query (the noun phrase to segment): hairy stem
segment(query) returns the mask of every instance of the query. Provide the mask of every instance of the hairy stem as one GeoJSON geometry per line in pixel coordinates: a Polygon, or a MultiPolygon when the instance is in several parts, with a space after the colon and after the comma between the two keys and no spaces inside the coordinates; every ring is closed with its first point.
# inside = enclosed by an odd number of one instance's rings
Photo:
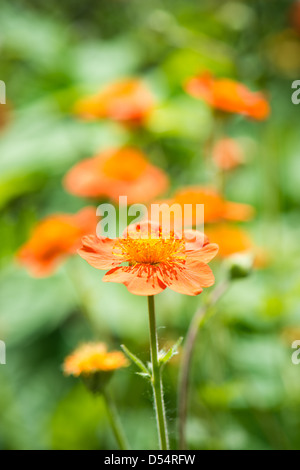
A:
{"type": "Polygon", "coordinates": [[[152,378],[151,378],[153,390],[158,433],[159,437],[160,449],[164,450],[168,450],[169,446],[167,430],[166,419],[163,395],[163,390],[161,373],[161,369],[158,358],[158,342],[157,337],[155,315],[154,300],[154,296],[148,296],[149,321],[150,337],[150,345],[152,368],[152,378]]]}

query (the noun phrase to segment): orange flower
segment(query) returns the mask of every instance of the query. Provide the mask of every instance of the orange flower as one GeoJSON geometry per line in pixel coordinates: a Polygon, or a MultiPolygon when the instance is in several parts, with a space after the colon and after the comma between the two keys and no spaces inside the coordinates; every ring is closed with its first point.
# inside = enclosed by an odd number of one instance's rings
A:
{"type": "Polygon", "coordinates": [[[168,287],[177,292],[189,295],[197,295],[201,293],[204,287],[212,286],[214,282],[214,276],[207,263],[217,255],[218,245],[208,243],[207,239],[203,239],[203,234],[192,230],[186,231],[183,238],[174,232],[163,234],[160,225],[147,221],[131,225],[126,229],[122,237],[116,239],[100,238],[93,236],[87,236],[82,239],[83,246],[77,253],[96,269],[109,269],[102,281],[123,283],[131,293],[145,296],[157,294],[168,287]],[[123,263],[129,263],[125,267],[123,263]]]}
{"type": "Polygon", "coordinates": [[[208,71],[198,76],[189,79],[185,86],[186,91],[193,96],[205,100],[210,106],[223,111],[241,114],[257,120],[264,120],[270,115],[270,108],[268,102],[263,94],[259,92],[252,92],[243,84],[227,78],[215,79],[208,71]]]}
{"type": "Polygon", "coordinates": [[[65,257],[75,253],[80,246],[82,236],[88,233],[95,232],[97,220],[95,207],[87,207],[75,214],[58,214],[52,215],[44,219],[36,226],[30,239],[22,246],[17,255],[18,261],[29,269],[32,275],[39,277],[50,275],[65,257]]]}
{"type": "Polygon", "coordinates": [[[110,84],[99,93],[95,95],[79,100],[75,105],[75,112],[82,117],[86,119],[92,119],[107,118],[124,123],[137,124],[142,124],[145,120],[153,108],[154,102],[152,95],[143,82],[137,79],[127,79],[110,84]]]}
{"type": "Polygon", "coordinates": [[[224,225],[219,225],[221,226],[210,227],[205,230],[206,234],[212,242],[219,244],[219,255],[222,257],[226,257],[237,253],[249,251],[253,249],[254,247],[250,238],[246,232],[238,227],[234,226],[224,225]]]}
{"type": "Polygon", "coordinates": [[[242,149],[234,139],[228,138],[223,138],[218,140],[214,146],[212,152],[212,157],[217,167],[223,170],[230,170],[240,165],[244,161],[242,149]]]}
{"type": "Polygon", "coordinates": [[[133,148],[129,148],[106,150],[95,157],[83,160],[73,167],[67,174],[64,181],[65,188],[72,194],[79,196],[96,198],[103,197],[107,197],[118,202],[119,196],[127,196],[129,204],[134,203],[140,203],[149,201],[166,190],[168,186],[168,179],[164,172],[158,168],[150,164],[143,153],[133,148]]]}
{"type": "Polygon", "coordinates": [[[63,367],[64,373],[67,375],[72,375],[76,376],[93,374],[99,372],[110,372],[129,365],[127,359],[121,351],[117,351],[107,352],[107,346],[103,343],[86,343],[77,348],[72,354],[65,359],[63,367]]]}
{"type": "MultiPolygon", "coordinates": [[[[191,220],[184,220],[188,226],[195,226],[204,222],[208,223],[226,220],[245,221],[250,219],[253,215],[254,211],[252,207],[248,205],[224,200],[222,196],[217,191],[212,188],[199,186],[183,188],[175,193],[174,197],[166,202],[170,207],[173,203],[181,205],[183,213],[185,210],[184,205],[189,204],[192,206],[191,220]],[[198,219],[202,214],[197,215],[196,206],[198,204],[204,204],[204,221],[198,219]]],[[[162,204],[165,201],[161,201],[162,204]]]]}

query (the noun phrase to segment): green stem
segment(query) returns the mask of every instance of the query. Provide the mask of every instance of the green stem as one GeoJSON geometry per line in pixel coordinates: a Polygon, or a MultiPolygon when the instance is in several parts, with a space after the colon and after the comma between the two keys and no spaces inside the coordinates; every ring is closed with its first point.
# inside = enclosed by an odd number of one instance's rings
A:
{"type": "Polygon", "coordinates": [[[128,448],[128,444],[122,428],[120,422],[115,405],[110,395],[107,391],[105,387],[103,391],[103,396],[105,400],[106,404],[107,412],[110,423],[116,440],[121,451],[122,450],[127,450],[128,448]]]}
{"type": "Polygon", "coordinates": [[[158,359],[158,342],[157,337],[155,315],[154,300],[154,296],[148,296],[149,321],[150,335],[150,345],[152,368],[152,383],[154,398],[156,415],[159,438],[160,446],[160,450],[168,450],[169,446],[167,431],[166,419],[163,395],[162,379],[161,374],[161,368],[158,359]]]}
{"type": "Polygon", "coordinates": [[[179,375],[178,396],[179,435],[179,446],[180,450],[186,450],[186,445],[185,428],[187,417],[187,408],[189,385],[190,372],[193,353],[199,330],[203,320],[208,315],[210,310],[218,301],[228,287],[228,282],[224,281],[214,290],[207,305],[202,307],[196,311],[189,327],[183,351],[179,375]]]}

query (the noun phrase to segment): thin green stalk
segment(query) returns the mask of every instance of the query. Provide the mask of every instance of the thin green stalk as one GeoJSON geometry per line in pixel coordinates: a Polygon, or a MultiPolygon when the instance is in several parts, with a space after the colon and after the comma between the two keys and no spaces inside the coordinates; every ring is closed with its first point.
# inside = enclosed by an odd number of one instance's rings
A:
{"type": "Polygon", "coordinates": [[[189,327],[183,351],[179,375],[178,396],[178,406],[179,428],[179,446],[180,450],[186,449],[185,427],[187,416],[187,408],[190,372],[193,353],[195,344],[200,327],[204,319],[209,313],[211,309],[225,292],[228,286],[228,282],[224,281],[215,289],[210,298],[209,303],[196,311],[189,327]]]}
{"type": "Polygon", "coordinates": [[[128,444],[122,428],[121,425],[117,412],[115,405],[108,391],[107,391],[105,387],[103,391],[103,396],[105,400],[108,417],[114,434],[116,440],[121,451],[122,450],[127,450],[128,448],[128,444]]]}
{"type": "Polygon", "coordinates": [[[165,411],[163,395],[163,390],[161,373],[161,369],[158,358],[158,342],[157,337],[155,315],[154,296],[148,296],[149,321],[150,335],[150,345],[152,368],[152,375],[151,379],[153,390],[157,423],[160,447],[161,450],[168,450],[169,448],[165,411]]]}

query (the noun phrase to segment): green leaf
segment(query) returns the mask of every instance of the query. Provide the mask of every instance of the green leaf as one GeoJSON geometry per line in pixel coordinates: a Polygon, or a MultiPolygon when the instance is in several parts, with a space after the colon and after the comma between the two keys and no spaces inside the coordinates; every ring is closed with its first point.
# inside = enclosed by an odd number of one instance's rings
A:
{"type": "Polygon", "coordinates": [[[138,373],[138,374],[144,377],[150,377],[150,374],[147,368],[143,362],[128,349],[125,345],[121,345],[121,349],[123,350],[125,354],[132,362],[136,364],[137,367],[142,371],[138,373]]]}

